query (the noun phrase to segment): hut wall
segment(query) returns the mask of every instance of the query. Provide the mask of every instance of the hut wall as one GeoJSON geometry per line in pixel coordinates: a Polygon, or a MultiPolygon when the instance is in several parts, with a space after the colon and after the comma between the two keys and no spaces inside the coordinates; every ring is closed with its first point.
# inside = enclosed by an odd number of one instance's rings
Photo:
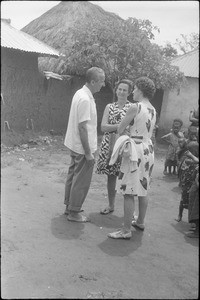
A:
{"type": "Polygon", "coordinates": [[[4,121],[8,121],[11,128],[17,131],[21,131],[26,126],[26,120],[31,113],[32,107],[34,107],[35,113],[33,110],[33,114],[36,114],[38,108],[37,103],[36,87],[38,88],[38,77],[37,60],[37,56],[33,54],[27,54],[25,53],[21,54],[21,52],[9,49],[2,49],[1,64],[1,91],[3,95],[4,102],[1,107],[2,109],[1,128],[4,128],[4,121]]]}
{"type": "Polygon", "coordinates": [[[199,82],[198,78],[193,78],[187,77],[187,84],[181,87],[180,91],[174,90],[171,91],[167,90],[164,93],[161,112],[160,116],[159,125],[158,137],[162,136],[170,131],[172,124],[174,118],[180,118],[183,122],[183,130],[187,129],[190,124],[189,115],[190,111],[197,108],[199,96],[199,82]]]}
{"type": "MultiPolygon", "coordinates": [[[[2,57],[1,61],[2,65],[1,72],[1,91],[3,95],[3,101],[1,101],[1,131],[4,131],[4,121],[8,121],[11,129],[15,130],[17,132],[23,133],[26,129],[27,121],[30,129],[31,127],[31,119],[33,123],[35,131],[48,131],[52,129],[60,133],[65,133],[67,127],[68,119],[72,98],[77,89],[83,86],[85,81],[83,77],[72,77],[69,81],[65,80],[59,80],[52,78],[47,79],[43,74],[38,71],[38,59],[37,55],[27,53],[23,53],[19,51],[7,49],[2,49],[2,57]]],[[[105,86],[101,91],[94,96],[97,105],[98,123],[98,128],[99,132],[104,109],[107,103],[111,102],[112,98],[112,92],[105,86]]]]}

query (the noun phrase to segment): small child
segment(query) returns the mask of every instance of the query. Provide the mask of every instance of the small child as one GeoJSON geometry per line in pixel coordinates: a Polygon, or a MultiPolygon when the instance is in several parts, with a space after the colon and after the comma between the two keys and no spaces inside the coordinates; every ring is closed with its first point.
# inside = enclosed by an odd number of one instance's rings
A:
{"type": "Polygon", "coordinates": [[[176,155],[177,161],[177,173],[179,180],[179,186],[181,185],[180,178],[181,180],[182,165],[184,161],[187,156],[188,149],[187,144],[187,139],[183,137],[182,137],[178,139],[178,145],[179,145],[177,149],[176,155]]]}
{"type": "Polygon", "coordinates": [[[190,126],[188,129],[188,140],[191,141],[197,141],[198,135],[198,128],[194,126],[190,126]]]}
{"type": "Polygon", "coordinates": [[[199,159],[199,155],[198,153],[199,149],[199,145],[197,141],[192,141],[187,145],[187,149],[188,149],[185,153],[184,157],[185,157],[181,165],[180,183],[181,189],[181,200],[179,206],[179,213],[177,219],[174,219],[179,223],[182,219],[183,211],[184,209],[188,209],[189,199],[189,191],[193,183],[196,173],[195,175],[196,169],[196,164],[198,163],[199,159]]]}
{"type": "Polygon", "coordinates": [[[195,179],[189,191],[189,196],[188,215],[188,220],[191,225],[189,232],[186,233],[186,236],[192,238],[198,238],[199,236],[199,165],[198,163],[196,170],[196,174],[195,179]]]}
{"type": "Polygon", "coordinates": [[[172,127],[172,130],[167,134],[161,137],[161,139],[165,140],[169,145],[167,152],[166,157],[164,168],[164,172],[163,170],[164,175],[166,175],[168,174],[167,170],[168,170],[170,175],[172,174],[171,172],[172,165],[173,167],[173,174],[176,175],[177,159],[176,154],[178,146],[178,139],[182,137],[184,137],[183,133],[180,131],[183,124],[182,120],[180,119],[174,119],[172,127]]]}

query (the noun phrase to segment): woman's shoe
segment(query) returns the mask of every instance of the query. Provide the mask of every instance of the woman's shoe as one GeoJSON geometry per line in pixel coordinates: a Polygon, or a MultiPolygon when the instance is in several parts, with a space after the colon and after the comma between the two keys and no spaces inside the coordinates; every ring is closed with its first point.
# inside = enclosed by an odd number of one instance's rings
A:
{"type": "Polygon", "coordinates": [[[114,209],[109,208],[111,207],[106,207],[106,208],[100,211],[101,212],[99,213],[104,215],[112,213],[114,210],[114,209]]]}
{"type": "Polygon", "coordinates": [[[138,224],[136,219],[136,222],[134,219],[132,222],[132,226],[136,228],[136,229],[140,229],[140,230],[144,231],[145,227],[145,225],[143,224],[138,224]]]}
{"type": "Polygon", "coordinates": [[[133,214],[132,221],[136,221],[137,219],[139,217],[133,214]]]}
{"type": "Polygon", "coordinates": [[[131,232],[128,232],[126,233],[121,230],[111,233],[108,234],[108,237],[115,239],[130,239],[132,236],[131,232]]]}

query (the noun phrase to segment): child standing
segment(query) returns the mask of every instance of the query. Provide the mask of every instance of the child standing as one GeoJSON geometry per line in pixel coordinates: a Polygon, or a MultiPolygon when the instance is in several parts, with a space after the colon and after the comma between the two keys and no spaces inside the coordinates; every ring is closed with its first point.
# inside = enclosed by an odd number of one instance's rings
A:
{"type": "Polygon", "coordinates": [[[189,199],[189,191],[194,181],[194,179],[196,175],[196,167],[199,161],[199,153],[198,155],[199,149],[199,145],[197,141],[191,141],[187,146],[188,149],[185,154],[186,156],[182,163],[181,168],[180,182],[181,190],[181,199],[179,207],[179,211],[177,219],[174,219],[179,223],[182,219],[183,209],[188,209],[189,199]]]}
{"type": "Polygon", "coordinates": [[[187,139],[183,137],[182,137],[178,139],[178,145],[179,145],[176,153],[177,161],[177,175],[179,179],[179,186],[181,185],[181,181],[180,183],[181,178],[182,166],[184,161],[187,156],[188,149],[187,144],[187,139]]]}
{"type": "Polygon", "coordinates": [[[186,233],[186,236],[192,238],[198,238],[199,236],[199,164],[196,169],[196,176],[194,181],[189,191],[189,196],[188,215],[188,219],[189,223],[191,223],[195,225],[195,227],[191,227],[189,230],[191,231],[186,233]]]}
{"type": "Polygon", "coordinates": [[[172,171],[171,169],[173,165],[173,172],[174,176],[176,174],[177,160],[176,154],[178,147],[178,142],[179,138],[184,137],[183,133],[180,131],[183,124],[182,120],[180,119],[174,119],[172,127],[172,130],[167,134],[161,137],[161,139],[165,140],[169,145],[167,152],[166,157],[164,168],[164,172],[163,170],[164,175],[168,174],[167,169],[168,169],[170,176],[172,171]]]}

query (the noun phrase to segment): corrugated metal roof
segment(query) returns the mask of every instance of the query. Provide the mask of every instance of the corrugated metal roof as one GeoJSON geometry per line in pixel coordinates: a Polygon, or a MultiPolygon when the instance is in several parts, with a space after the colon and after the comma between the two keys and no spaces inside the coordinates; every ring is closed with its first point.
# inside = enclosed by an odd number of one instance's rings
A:
{"type": "Polygon", "coordinates": [[[59,57],[59,52],[51,47],[40,41],[34,37],[13,27],[6,22],[2,20],[1,21],[1,47],[5,47],[8,48],[22,51],[26,52],[37,53],[41,56],[46,56],[59,57]]]}
{"type": "Polygon", "coordinates": [[[186,77],[194,77],[198,78],[199,76],[199,49],[197,49],[178,57],[173,59],[171,62],[172,65],[177,66],[178,66],[181,72],[183,72],[186,77]]]}

